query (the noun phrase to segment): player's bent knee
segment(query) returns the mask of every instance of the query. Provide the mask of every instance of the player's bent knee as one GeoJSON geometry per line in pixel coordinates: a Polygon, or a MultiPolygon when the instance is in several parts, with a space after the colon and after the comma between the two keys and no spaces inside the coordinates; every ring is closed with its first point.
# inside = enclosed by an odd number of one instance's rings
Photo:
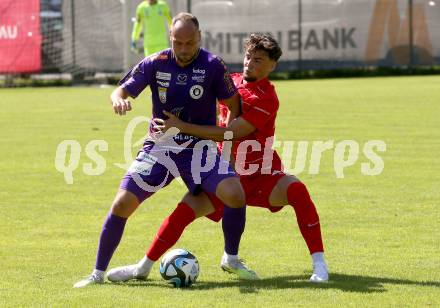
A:
{"type": "Polygon", "coordinates": [[[240,182],[238,178],[228,178],[219,183],[216,190],[216,196],[226,205],[232,208],[239,208],[245,206],[245,194],[240,182]]]}
{"type": "Polygon", "coordinates": [[[186,194],[182,200],[182,202],[188,204],[193,210],[197,218],[208,215],[214,212],[215,210],[214,205],[213,207],[212,203],[206,194],[202,192],[199,195],[195,196],[190,193],[186,193],[186,194]]]}
{"type": "Polygon", "coordinates": [[[136,210],[139,205],[139,202],[136,196],[132,193],[128,191],[122,190],[120,190],[116,196],[113,202],[111,210],[112,214],[116,215],[117,216],[127,218],[136,210]]]}
{"type": "Polygon", "coordinates": [[[289,202],[294,208],[298,218],[300,224],[308,225],[312,226],[319,223],[319,216],[317,212],[316,208],[310,196],[307,188],[305,184],[301,182],[294,182],[289,187],[288,194],[289,202]]]}
{"type": "Polygon", "coordinates": [[[284,206],[288,204],[289,204],[288,193],[289,195],[289,188],[293,183],[297,183],[300,182],[299,179],[293,176],[289,175],[285,175],[281,178],[280,178],[273,188],[269,196],[269,204],[273,206],[284,206]]]}

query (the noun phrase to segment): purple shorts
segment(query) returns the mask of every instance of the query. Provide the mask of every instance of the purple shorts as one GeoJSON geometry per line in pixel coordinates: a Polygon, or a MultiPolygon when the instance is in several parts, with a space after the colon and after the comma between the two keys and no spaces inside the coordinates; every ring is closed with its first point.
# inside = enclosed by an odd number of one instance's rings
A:
{"type": "Polygon", "coordinates": [[[223,179],[237,176],[228,163],[218,155],[217,148],[213,142],[213,146],[197,147],[161,146],[151,142],[147,141],[142,148],[124,176],[120,184],[120,188],[131,192],[136,195],[140,203],[151,196],[157,191],[166,186],[175,178],[180,176],[190,192],[196,195],[202,191],[215,194],[217,186],[223,179]]]}

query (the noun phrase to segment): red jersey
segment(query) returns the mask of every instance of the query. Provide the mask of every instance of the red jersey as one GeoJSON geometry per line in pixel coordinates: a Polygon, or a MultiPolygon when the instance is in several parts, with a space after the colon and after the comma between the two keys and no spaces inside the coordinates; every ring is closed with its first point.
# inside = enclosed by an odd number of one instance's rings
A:
{"type": "MultiPolygon", "coordinates": [[[[241,73],[236,73],[231,75],[241,97],[241,117],[248,122],[253,125],[256,129],[253,133],[241,139],[234,142],[233,151],[237,168],[237,163],[245,157],[245,163],[243,166],[245,170],[249,168],[249,164],[254,164],[259,165],[258,173],[271,174],[273,170],[282,170],[281,161],[277,153],[272,150],[273,139],[275,131],[275,121],[279,105],[279,101],[274,87],[270,82],[268,78],[256,82],[248,83],[243,83],[243,77],[241,73]],[[248,140],[247,147],[244,144],[240,147],[241,142],[248,140]],[[249,146],[251,139],[257,142],[252,142],[253,146],[249,146]],[[261,169],[263,164],[263,171],[261,169]]],[[[224,127],[228,110],[225,105],[220,104],[220,119],[219,124],[224,127]]],[[[242,172],[236,170],[239,174],[242,172]]]]}

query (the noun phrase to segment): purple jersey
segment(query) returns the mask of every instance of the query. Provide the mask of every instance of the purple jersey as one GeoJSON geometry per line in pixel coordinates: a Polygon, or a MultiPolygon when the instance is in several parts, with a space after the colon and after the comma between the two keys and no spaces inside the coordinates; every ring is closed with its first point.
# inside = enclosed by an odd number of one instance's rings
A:
{"type": "Polygon", "coordinates": [[[162,110],[167,110],[186,122],[202,125],[216,125],[216,101],[227,99],[234,95],[237,91],[224,63],[221,59],[200,47],[197,58],[188,66],[182,67],[178,65],[171,49],[167,49],[148,57],[144,59],[120,81],[120,85],[133,97],[137,97],[149,84],[152,93],[153,109],[153,118],[165,118],[162,110]]]}
{"type": "MultiPolygon", "coordinates": [[[[137,97],[149,85],[152,93],[153,117],[165,119],[164,110],[171,112],[184,121],[201,125],[216,125],[216,101],[232,97],[237,91],[224,63],[221,59],[201,48],[196,58],[189,66],[181,67],[177,64],[172,49],[167,49],[144,59],[120,81],[120,85],[133,97],[137,97]]],[[[197,166],[204,166],[206,161],[193,164],[195,159],[206,158],[209,151],[205,148],[194,148],[198,138],[182,134],[178,134],[174,139],[177,145],[186,145],[181,149],[159,143],[155,140],[147,139],[138,155],[121,183],[120,187],[135,194],[141,202],[154,193],[141,184],[146,183],[150,186],[160,187],[168,185],[177,174],[169,172],[176,169],[192,193],[197,193],[201,189],[215,194],[217,185],[224,179],[235,175],[229,164],[224,162],[216,153],[215,158],[215,166],[210,170],[205,172],[202,167],[197,170],[197,166]],[[219,173],[219,167],[222,160],[227,167],[226,173],[219,173]],[[196,181],[196,174],[200,175],[200,181],[196,181]],[[193,141],[186,142],[189,139],[193,141]]]]}

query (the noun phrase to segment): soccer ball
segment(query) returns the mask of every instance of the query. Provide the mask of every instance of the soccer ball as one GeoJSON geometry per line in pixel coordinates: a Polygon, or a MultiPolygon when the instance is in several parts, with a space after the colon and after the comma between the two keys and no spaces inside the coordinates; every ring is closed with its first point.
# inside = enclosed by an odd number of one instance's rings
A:
{"type": "Polygon", "coordinates": [[[170,251],[164,255],[161,261],[159,270],[161,275],[167,282],[171,284],[175,287],[188,287],[192,285],[196,280],[199,274],[199,264],[197,258],[193,254],[186,250],[182,249],[175,249],[170,251]]]}

